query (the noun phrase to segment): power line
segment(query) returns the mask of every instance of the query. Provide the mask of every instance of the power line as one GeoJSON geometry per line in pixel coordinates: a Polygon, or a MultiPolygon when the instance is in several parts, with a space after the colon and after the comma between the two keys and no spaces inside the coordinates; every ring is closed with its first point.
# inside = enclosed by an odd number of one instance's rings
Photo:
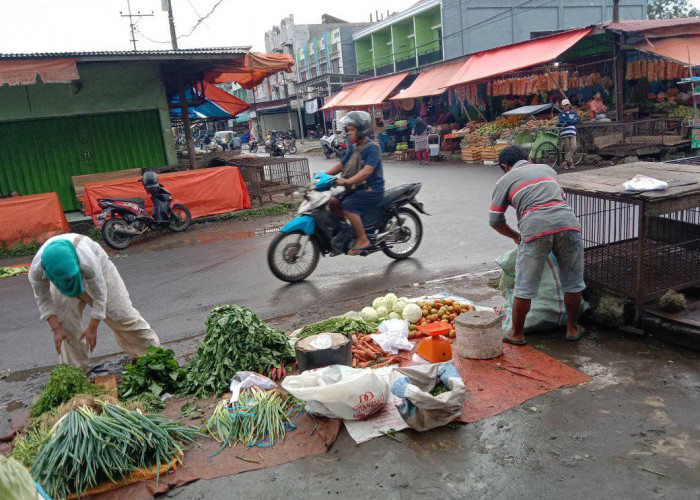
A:
{"type": "Polygon", "coordinates": [[[135,34],[136,26],[142,17],[150,17],[154,16],[153,12],[150,14],[141,14],[139,10],[136,14],[132,14],[130,4],[130,0],[127,0],[128,14],[123,14],[120,10],[120,16],[129,18],[131,37],[130,41],[132,42],[134,51],[138,50],[137,49],[136,44],[137,39],[135,38],[135,34]],[[135,17],[137,20],[135,23],[133,20],[135,17]]]}
{"type": "MultiPolygon", "coordinates": [[[[184,35],[177,36],[178,41],[179,39],[191,36],[194,32],[207,18],[211,16],[214,12],[224,0],[219,0],[206,15],[202,16],[198,14],[196,9],[190,0],[188,2],[194,11],[199,17],[197,21],[193,26],[190,31],[190,32],[184,35]]],[[[134,24],[133,28],[137,32],[147,40],[153,43],[162,44],[170,44],[173,42],[171,40],[165,41],[156,40],[151,38],[145,34],[141,31],[134,24]]]]}

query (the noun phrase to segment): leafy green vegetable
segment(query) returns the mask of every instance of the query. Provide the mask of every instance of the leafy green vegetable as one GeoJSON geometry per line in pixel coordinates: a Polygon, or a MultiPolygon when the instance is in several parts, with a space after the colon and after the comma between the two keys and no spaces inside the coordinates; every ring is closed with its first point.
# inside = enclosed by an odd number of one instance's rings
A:
{"type": "Polygon", "coordinates": [[[194,401],[189,401],[182,406],[180,410],[181,415],[186,418],[193,419],[200,418],[204,416],[204,412],[200,406],[194,401]]]}
{"type": "Polygon", "coordinates": [[[119,388],[119,394],[121,399],[128,399],[144,393],[150,393],[157,397],[166,392],[174,393],[178,392],[180,384],[184,378],[184,372],[180,367],[174,356],[174,352],[170,349],[165,349],[161,347],[149,347],[145,355],[141,356],[133,363],[126,365],[122,373],[123,378],[119,388]]]}
{"type": "Polygon", "coordinates": [[[438,396],[443,393],[449,391],[449,388],[442,383],[443,382],[438,382],[434,388],[430,391],[430,394],[434,396],[438,396]]]}
{"type": "Polygon", "coordinates": [[[128,403],[126,405],[130,410],[132,405],[138,407],[142,407],[144,412],[149,413],[157,413],[165,409],[166,403],[158,397],[149,392],[146,392],[129,399],[128,403]]]}
{"type": "Polygon", "coordinates": [[[81,393],[92,395],[98,395],[101,391],[99,387],[89,383],[87,378],[82,369],[66,365],[59,365],[51,371],[49,378],[37,401],[32,404],[29,411],[30,418],[34,419],[68,401],[75,395],[81,393]]]}
{"type": "Polygon", "coordinates": [[[234,374],[239,371],[254,371],[265,375],[273,368],[277,368],[294,360],[294,352],[288,338],[282,331],[268,327],[249,309],[233,305],[223,305],[213,309],[206,322],[206,333],[198,347],[197,352],[186,369],[186,375],[181,391],[201,397],[213,394],[220,395],[227,391],[234,374]]]}
{"type": "Polygon", "coordinates": [[[15,500],[38,499],[39,497],[33,480],[26,468],[21,464],[17,460],[0,455],[0,497],[4,500],[15,500]]]}
{"type": "Polygon", "coordinates": [[[36,459],[41,448],[46,442],[50,436],[50,428],[43,426],[37,426],[37,428],[28,431],[19,435],[13,442],[13,446],[11,456],[27,468],[31,467],[36,459]]]}
{"type": "Polygon", "coordinates": [[[341,333],[350,336],[354,333],[373,333],[377,332],[377,325],[376,323],[348,317],[332,318],[316,323],[304,327],[299,334],[299,339],[325,332],[332,332],[341,333]]]}
{"type": "Polygon", "coordinates": [[[119,480],[137,468],[160,466],[182,456],[183,444],[194,440],[198,430],[190,427],[183,427],[158,415],[129,411],[119,406],[104,403],[101,416],[85,406],[66,414],[51,430],[51,436],[40,452],[31,469],[31,474],[52,498],[64,498],[72,493],[82,494],[87,490],[107,480],[119,480]]]}

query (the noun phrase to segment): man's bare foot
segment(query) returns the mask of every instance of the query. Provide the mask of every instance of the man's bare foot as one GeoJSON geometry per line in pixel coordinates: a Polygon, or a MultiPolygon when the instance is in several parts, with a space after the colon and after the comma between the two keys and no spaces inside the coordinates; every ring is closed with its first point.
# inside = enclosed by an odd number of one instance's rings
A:
{"type": "Polygon", "coordinates": [[[578,325],[576,325],[572,327],[571,326],[567,326],[567,330],[566,339],[569,340],[576,340],[580,339],[580,338],[584,332],[583,331],[578,325]]]}
{"type": "Polygon", "coordinates": [[[364,238],[358,239],[355,245],[349,252],[350,255],[357,255],[367,247],[370,245],[370,240],[366,237],[364,238]]]}
{"type": "Polygon", "coordinates": [[[524,333],[516,337],[514,334],[512,329],[509,329],[502,335],[505,342],[516,345],[524,345],[527,343],[524,337],[524,333]]]}

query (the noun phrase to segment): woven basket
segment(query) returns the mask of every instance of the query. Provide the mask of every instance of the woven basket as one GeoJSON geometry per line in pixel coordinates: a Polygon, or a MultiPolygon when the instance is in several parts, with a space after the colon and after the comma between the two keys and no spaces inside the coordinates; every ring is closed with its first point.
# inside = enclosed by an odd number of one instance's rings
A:
{"type": "Polygon", "coordinates": [[[489,359],[499,357],[502,353],[501,320],[497,313],[490,311],[476,311],[458,316],[455,322],[456,330],[456,346],[459,353],[462,357],[473,359],[489,359]]]}

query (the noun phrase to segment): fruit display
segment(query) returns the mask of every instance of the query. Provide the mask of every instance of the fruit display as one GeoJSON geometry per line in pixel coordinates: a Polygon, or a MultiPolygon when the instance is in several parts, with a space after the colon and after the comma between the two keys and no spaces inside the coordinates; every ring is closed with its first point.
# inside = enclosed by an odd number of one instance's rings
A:
{"type": "Polygon", "coordinates": [[[445,299],[437,299],[417,302],[416,305],[422,310],[422,318],[415,324],[410,325],[409,336],[409,340],[419,338],[424,335],[418,330],[417,326],[442,321],[450,323],[454,328],[448,334],[448,338],[456,338],[456,333],[454,326],[455,320],[461,314],[474,311],[475,307],[471,303],[462,302],[449,298],[445,299]]]}

